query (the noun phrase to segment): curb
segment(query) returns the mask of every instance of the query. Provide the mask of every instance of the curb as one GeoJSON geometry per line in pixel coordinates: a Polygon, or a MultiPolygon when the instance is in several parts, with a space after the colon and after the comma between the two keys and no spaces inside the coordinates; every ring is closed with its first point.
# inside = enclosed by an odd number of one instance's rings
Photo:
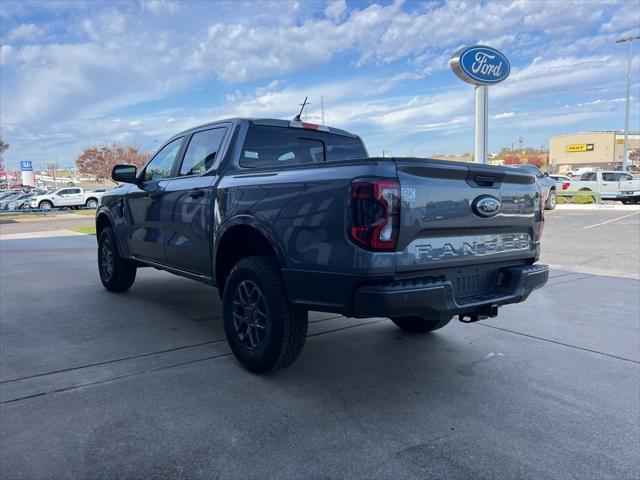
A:
{"type": "Polygon", "coordinates": [[[82,233],[73,231],[71,230],[66,229],[62,230],[54,230],[44,231],[28,232],[8,234],[0,234],[0,241],[11,240],[33,239],[40,238],[46,238],[65,237],[87,235],[82,233]]]}
{"type": "Polygon", "coordinates": [[[582,210],[593,211],[604,210],[627,211],[640,211],[640,205],[602,205],[588,204],[584,205],[576,204],[578,205],[570,204],[556,204],[556,210],[582,210]]]}

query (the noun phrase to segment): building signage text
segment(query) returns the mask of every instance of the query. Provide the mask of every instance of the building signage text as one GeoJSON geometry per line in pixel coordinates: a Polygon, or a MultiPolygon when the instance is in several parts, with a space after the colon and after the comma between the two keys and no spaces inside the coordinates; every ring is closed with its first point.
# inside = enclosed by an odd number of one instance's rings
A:
{"type": "Polygon", "coordinates": [[[566,152],[583,152],[594,151],[594,144],[570,144],[566,145],[566,152]]]}

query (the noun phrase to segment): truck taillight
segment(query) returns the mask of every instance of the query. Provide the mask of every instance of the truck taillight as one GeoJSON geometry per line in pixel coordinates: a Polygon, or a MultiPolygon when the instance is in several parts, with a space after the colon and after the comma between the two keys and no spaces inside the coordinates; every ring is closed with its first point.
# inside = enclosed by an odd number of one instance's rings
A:
{"type": "Polygon", "coordinates": [[[567,190],[569,188],[570,184],[570,182],[563,182],[562,185],[562,190],[567,190]]]}
{"type": "Polygon", "coordinates": [[[396,247],[399,229],[400,199],[400,185],[396,180],[382,179],[372,179],[364,181],[357,181],[352,184],[351,189],[350,221],[349,230],[350,237],[355,243],[363,248],[376,251],[394,251],[396,247]]]}

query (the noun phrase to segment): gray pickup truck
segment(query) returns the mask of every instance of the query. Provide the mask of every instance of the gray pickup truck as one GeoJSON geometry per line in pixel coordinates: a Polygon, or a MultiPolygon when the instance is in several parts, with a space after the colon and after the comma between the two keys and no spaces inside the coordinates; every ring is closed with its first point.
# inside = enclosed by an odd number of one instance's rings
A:
{"type": "Polygon", "coordinates": [[[508,168],[425,159],[369,157],[361,138],[346,131],[297,121],[245,119],[229,119],[193,128],[169,139],[139,173],[134,166],[116,166],[111,177],[121,185],[105,194],[96,214],[99,274],[103,284],[109,291],[122,292],[133,286],[137,268],[150,266],[218,287],[222,299],[225,332],[232,351],[245,367],[257,373],[291,365],[300,354],[306,338],[308,310],[340,313],[352,317],[387,317],[403,330],[416,333],[429,332],[445,326],[456,314],[465,323],[496,316],[500,305],[520,302],[548,280],[548,267],[537,263],[545,211],[534,175],[508,168]]]}

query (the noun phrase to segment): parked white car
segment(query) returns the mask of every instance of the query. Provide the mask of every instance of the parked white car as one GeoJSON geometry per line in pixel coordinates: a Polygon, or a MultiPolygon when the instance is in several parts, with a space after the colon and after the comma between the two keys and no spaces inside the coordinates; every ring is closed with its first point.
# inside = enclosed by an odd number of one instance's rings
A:
{"type": "Polygon", "coordinates": [[[31,198],[30,205],[31,208],[45,209],[50,209],[54,207],[66,207],[71,208],[78,207],[97,208],[104,193],[102,192],[86,192],[81,188],[73,187],[64,188],[48,193],[40,194],[31,198]]]}
{"type": "Polygon", "coordinates": [[[582,167],[566,172],[566,175],[573,178],[579,177],[584,174],[586,173],[593,172],[597,170],[595,167],[582,167]]]}
{"type": "Polygon", "coordinates": [[[599,170],[591,172],[584,173],[579,180],[572,180],[567,189],[567,190],[599,193],[602,199],[618,200],[625,204],[640,203],[640,178],[635,177],[628,173],[617,171],[608,171],[599,170]]]}

